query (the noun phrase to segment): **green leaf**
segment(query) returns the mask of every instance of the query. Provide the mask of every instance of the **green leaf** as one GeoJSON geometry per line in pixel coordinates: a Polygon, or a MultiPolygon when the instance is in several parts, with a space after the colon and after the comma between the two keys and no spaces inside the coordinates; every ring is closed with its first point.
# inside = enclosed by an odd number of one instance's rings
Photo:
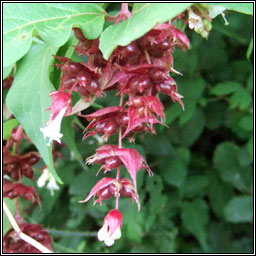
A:
{"type": "Polygon", "coordinates": [[[154,179],[146,179],[146,187],[150,194],[150,198],[148,204],[149,211],[149,215],[147,219],[147,221],[145,221],[146,230],[149,231],[150,227],[155,224],[154,223],[158,214],[162,211],[167,201],[167,196],[163,194],[162,189],[163,191],[163,182],[161,176],[157,175],[154,175],[154,179]]]}
{"type": "Polygon", "coordinates": [[[143,234],[143,230],[142,229],[145,218],[145,216],[143,216],[143,212],[140,212],[138,215],[137,209],[135,204],[131,205],[132,206],[127,207],[127,201],[125,201],[125,207],[120,206],[121,210],[123,208],[124,211],[122,212],[125,212],[123,220],[123,224],[122,228],[127,238],[133,241],[135,241],[139,243],[141,242],[143,234]]]}
{"type": "Polygon", "coordinates": [[[81,27],[85,35],[89,39],[94,39],[98,37],[103,29],[104,21],[104,10],[98,5],[91,3],[5,3],[3,6],[3,31],[4,59],[4,67],[9,65],[15,62],[27,53],[32,43],[32,33],[35,29],[41,38],[54,47],[58,47],[64,44],[68,39],[70,35],[72,26],[81,27]]]}
{"type": "Polygon", "coordinates": [[[199,175],[195,175],[193,176],[187,178],[187,179],[181,188],[182,195],[187,198],[192,198],[198,196],[202,196],[206,194],[210,182],[208,176],[199,175]]]}
{"type": "MultiPolygon", "coordinates": [[[[184,98],[192,100],[192,99],[196,101],[197,99],[198,101],[203,93],[206,83],[203,79],[198,77],[198,78],[195,79],[183,80],[181,78],[177,79],[177,83],[179,86],[179,93],[184,96],[184,98]]],[[[186,105],[185,108],[186,110],[186,105]]]]}
{"type": "Polygon", "coordinates": [[[216,175],[217,174],[215,174],[210,177],[211,183],[210,181],[209,193],[210,205],[214,212],[217,216],[222,217],[224,216],[224,209],[226,206],[228,201],[232,198],[233,194],[233,190],[231,186],[222,182],[216,175]]]}
{"type": "Polygon", "coordinates": [[[239,12],[246,14],[253,15],[253,3],[222,3],[216,2],[218,3],[208,3],[203,5],[214,5],[226,7],[229,10],[231,10],[239,12]]]}
{"type": "MultiPolygon", "coordinates": [[[[179,104],[171,104],[171,105],[165,112],[166,119],[165,124],[168,125],[172,123],[178,116],[182,115],[182,113],[184,113],[181,108],[179,104]]],[[[164,129],[164,126],[160,126],[163,127],[164,129]]]]}
{"type": "Polygon", "coordinates": [[[11,73],[13,66],[13,64],[11,64],[3,68],[3,79],[4,79],[11,73]]]}
{"type": "Polygon", "coordinates": [[[243,149],[242,147],[239,153],[239,162],[242,167],[247,167],[253,162],[253,158],[251,156],[249,152],[246,148],[245,146],[243,149]]]}
{"type": "Polygon", "coordinates": [[[181,159],[173,157],[170,161],[170,158],[163,160],[165,161],[161,164],[160,168],[163,178],[164,176],[164,181],[170,185],[177,187],[180,187],[184,182],[186,178],[187,174],[187,169],[183,162],[182,163],[181,159]]]}
{"type": "Polygon", "coordinates": [[[208,223],[209,216],[207,204],[201,199],[197,199],[191,202],[186,202],[183,204],[181,216],[183,226],[192,234],[197,238],[200,244],[205,252],[208,250],[207,239],[207,231],[206,226],[208,223]]]}
{"type": "Polygon", "coordinates": [[[49,107],[51,103],[49,96],[49,94],[54,88],[50,82],[48,76],[48,68],[53,59],[52,54],[56,53],[56,49],[44,44],[34,45],[25,57],[19,64],[19,68],[16,73],[14,82],[8,93],[6,101],[8,107],[22,126],[29,137],[35,145],[48,168],[59,183],[63,183],[62,182],[55,170],[52,159],[52,146],[48,147],[42,133],[41,133],[40,128],[44,127],[50,116],[49,112],[44,110],[49,107]]]}
{"type": "Polygon", "coordinates": [[[247,50],[246,55],[246,56],[249,61],[253,50],[253,38],[251,38],[250,43],[247,50]]]}
{"type": "Polygon", "coordinates": [[[218,96],[222,96],[227,95],[234,92],[239,91],[242,87],[243,86],[239,83],[234,81],[225,81],[227,82],[220,83],[216,85],[210,90],[210,94],[218,96]]]}
{"type": "MultiPolygon", "coordinates": [[[[99,166],[95,165],[91,167],[93,168],[89,168],[85,171],[81,172],[74,177],[72,182],[70,186],[69,187],[69,194],[72,195],[78,195],[80,196],[80,200],[84,199],[88,194],[97,181],[100,179],[101,176],[99,174],[100,177],[96,177],[97,170],[99,169],[99,166]]],[[[85,163],[84,161],[84,165],[86,165],[85,163]]]]}
{"type": "Polygon", "coordinates": [[[5,122],[4,121],[3,128],[3,138],[4,140],[8,139],[11,135],[13,129],[19,124],[17,120],[15,119],[11,119],[9,120],[5,122]]]}
{"type": "Polygon", "coordinates": [[[188,99],[184,99],[183,104],[184,102],[185,110],[180,116],[179,121],[179,126],[181,126],[188,122],[193,116],[195,112],[196,108],[196,102],[194,100],[188,99]]]}
{"type": "Polygon", "coordinates": [[[244,110],[248,107],[249,107],[252,101],[252,97],[250,93],[246,90],[244,88],[240,88],[240,90],[236,91],[230,98],[230,108],[232,109],[236,109],[234,108],[238,107],[242,110],[244,110]]]}
{"type": "Polygon", "coordinates": [[[100,49],[102,52],[105,59],[109,59],[108,58],[115,48],[119,45],[123,46],[127,45],[132,41],[142,36],[151,29],[158,23],[162,23],[167,21],[173,18],[182,12],[193,3],[135,3],[133,7],[132,15],[129,19],[116,25],[113,25],[104,30],[100,39],[100,49]]]}
{"type": "Polygon", "coordinates": [[[239,126],[243,129],[247,131],[253,131],[253,116],[251,115],[247,115],[243,117],[242,117],[240,121],[239,122],[239,126]]]}
{"type": "Polygon", "coordinates": [[[219,144],[216,148],[214,152],[213,160],[215,168],[217,169],[220,176],[223,181],[230,183],[234,186],[239,189],[246,189],[246,187],[243,180],[242,175],[244,171],[240,165],[239,158],[240,148],[236,145],[232,143],[228,142],[224,142],[224,143],[219,144]]]}
{"type": "Polygon", "coordinates": [[[79,151],[78,150],[77,145],[75,141],[75,129],[73,125],[73,120],[78,117],[75,116],[67,116],[66,118],[65,116],[62,122],[62,126],[61,130],[63,134],[63,140],[66,145],[72,150],[76,158],[80,159],[81,157],[81,155],[79,151]]]}
{"type": "Polygon", "coordinates": [[[205,124],[205,120],[204,115],[201,109],[199,108],[197,108],[194,113],[193,117],[184,125],[182,127],[178,127],[177,135],[182,145],[187,146],[191,146],[198,138],[202,132],[205,124]]]}
{"type": "Polygon", "coordinates": [[[211,130],[215,130],[225,123],[227,119],[228,113],[227,104],[221,101],[222,102],[219,101],[215,102],[208,102],[206,107],[204,109],[205,116],[206,122],[205,121],[207,128],[209,128],[211,130]]]}
{"type": "Polygon", "coordinates": [[[143,141],[145,152],[146,150],[146,153],[159,156],[168,156],[173,151],[171,143],[169,139],[162,135],[155,136],[149,135],[147,135],[143,141]],[[155,146],[152,146],[153,145],[155,146]]]}
{"type": "Polygon", "coordinates": [[[250,92],[252,93],[254,88],[253,89],[254,85],[254,80],[253,82],[254,77],[254,73],[255,72],[251,71],[249,76],[248,77],[246,84],[246,89],[250,92]]]}
{"type": "Polygon", "coordinates": [[[229,201],[225,209],[225,214],[226,220],[234,223],[251,222],[252,224],[253,220],[253,197],[251,196],[239,196],[235,197],[229,201]]]}
{"type": "MultiPolygon", "coordinates": [[[[7,216],[4,211],[3,216],[3,235],[5,235],[5,233],[11,229],[12,229],[12,225],[11,225],[7,216]]],[[[3,199],[10,211],[13,215],[14,217],[16,207],[15,206],[15,201],[8,198],[5,198],[3,199]]]]}
{"type": "Polygon", "coordinates": [[[246,147],[249,152],[252,157],[253,155],[253,145],[254,143],[253,144],[254,140],[253,136],[254,138],[253,133],[250,138],[249,139],[249,140],[246,145],[246,147]]]}

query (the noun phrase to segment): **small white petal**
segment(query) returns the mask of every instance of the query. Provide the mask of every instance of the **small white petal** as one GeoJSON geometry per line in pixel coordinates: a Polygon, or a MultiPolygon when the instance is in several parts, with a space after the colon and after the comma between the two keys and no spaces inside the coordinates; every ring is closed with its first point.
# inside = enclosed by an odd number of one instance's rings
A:
{"type": "Polygon", "coordinates": [[[60,133],[61,123],[61,122],[66,111],[66,108],[63,108],[59,113],[54,120],[49,123],[46,127],[42,128],[40,128],[40,131],[43,133],[44,137],[44,138],[49,137],[49,141],[47,145],[50,146],[51,141],[55,140],[59,143],[61,143],[60,138],[62,138],[63,134],[60,133]]]}
{"type": "Polygon", "coordinates": [[[185,98],[183,96],[178,93],[175,93],[176,97],[179,98],[185,98]]]}
{"type": "Polygon", "coordinates": [[[202,18],[198,15],[194,13],[190,8],[189,10],[189,28],[192,29],[202,29],[204,25],[203,24],[202,18]]]}
{"type": "Polygon", "coordinates": [[[209,9],[209,17],[213,19],[214,18],[220,14],[222,14],[226,9],[226,8],[222,6],[214,5],[215,6],[211,6],[209,9]]]}
{"type": "Polygon", "coordinates": [[[107,237],[104,241],[105,245],[108,246],[112,246],[114,243],[114,239],[107,237]]]}
{"type": "Polygon", "coordinates": [[[3,178],[10,181],[11,180],[9,176],[8,175],[4,175],[3,178]]]}
{"type": "Polygon", "coordinates": [[[103,241],[108,237],[107,226],[106,225],[104,226],[103,224],[103,226],[98,232],[97,236],[99,241],[103,241]]]}
{"type": "Polygon", "coordinates": [[[121,238],[121,230],[119,226],[114,232],[110,238],[116,240],[121,238]]]}
{"type": "Polygon", "coordinates": [[[42,175],[38,178],[37,182],[37,186],[40,187],[41,187],[45,186],[46,182],[49,178],[49,172],[47,168],[46,168],[42,170],[44,171],[43,172],[42,175]]]}
{"type": "Polygon", "coordinates": [[[47,189],[50,190],[51,195],[53,196],[54,194],[54,190],[59,190],[59,186],[58,186],[54,177],[52,175],[49,182],[47,185],[47,189]]]}

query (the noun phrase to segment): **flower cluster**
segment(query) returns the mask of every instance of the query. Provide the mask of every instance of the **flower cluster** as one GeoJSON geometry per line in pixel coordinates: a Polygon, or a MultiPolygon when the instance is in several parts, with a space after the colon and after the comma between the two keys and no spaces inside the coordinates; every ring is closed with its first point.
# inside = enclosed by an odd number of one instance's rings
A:
{"type": "MultiPolygon", "coordinates": [[[[119,106],[108,106],[88,115],[78,114],[81,118],[86,119],[89,123],[84,132],[83,139],[100,134],[105,142],[114,134],[118,134],[118,145],[104,145],[98,148],[93,156],[87,158],[87,164],[101,164],[99,171],[104,170],[104,175],[116,169],[116,178],[105,177],[98,181],[85,199],[79,202],[86,202],[93,197],[95,203],[101,204],[105,200],[115,197],[115,209],[111,210],[105,218],[103,223],[103,227],[99,230],[98,239],[105,242],[106,246],[111,246],[115,240],[121,238],[122,215],[118,210],[118,204],[120,196],[128,198],[137,203],[139,211],[140,203],[136,178],[137,172],[143,167],[151,177],[152,172],[144,158],[134,149],[122,148],[122,140],[127,139],[132,143],[136,133],[143,132],[155,134],[154,124],[164,124],[165,117],[164,107],[158,95],[160,93],[169,96],[171,101],[179,103],[184,111],[184,106],[182,100],[183,96],[178,93],[178,88],[175,80],[170,76],[170,72],[180,73],[174,69],[174,65],[172,52],[177,47],[184,51],[190,48],[189,40],[183,32],[173,25],[173,20],[162,24],[158,24],[144,35],[126,46],[118,46],[106,61],[99,48],[99,39],[91,40],[86,39],[80,28],[73,28],[74,34],[79,41],[75,49],[77,55],[88,55],[88,63],[74,62],[68,58],[53,56],[62,63],[55,64],[62,72],[59,90],[50,94],[53,98],[51,108],[51,116],[46,128],[40,128],[45,136],[51,139],[59,142],[62,135],[59,131],[61,119],[72,112],[71,93],[76,90],[85,101],[91,102],[97,97],[101,97],[111,90],[115,90],[120,102],[119,106]],[[130,178],[121,178],[121,166],[128,171],[130,178]]],[[[108,20],[117,22],[129,18],[131,14],[127,8],[127,4],[122,4],[121,12],[114,17],[108,17],[108,20]]],[[[183,14],[176,18],[185,19],[183,14]]]]}
{"type": "Polygon", "coordinates": [[[40,159],[40,156],[38,152],[31,152],[21,155],[19,151],[19,145],[23,136],[25,136],[23,130],[21,126],[17,127],[19,128],[13,130],[11,137],[7,142],[6,146],[3,147],[3,196],[11,199],[16,198],[20,196],[23,198],[31,201],[40,204],[40,200],[35,190],[32,186],[27,186],[22,183],[22,175],[30,179],[34,180],[33,169],[33,165],[37,163],[40,159]],[[13,155],[9,149],[13,144],[17,150],[17,154],[13,155]]]}
{"type": "MultiPolygon", "coordinates": [[[[14,229],[10,229],[6,234],[3,239],[3,247],[4,253],[41,253],[41,251],[40,251],[33,246],[27,243],[19,237],[14,229]]],[[[43,245],[50,250],[52,250],[51,243],[51,238],[48,234],[46,230],[43,229],[41,225],[37,224],[23,223],[24,224],[20,224],[20,228],[23,233],[34,239],[39,242],[43,245]]]]}
{"type": "MultiPolygon", "coordinates": [[[[30,142],[30,141],[23,131],[22,125],[13,130],[10,138],[6,142],[6,144],[3,148],[3,197],[7,197],[11,199],[15,199],[16,211],[15,218],[19,225],[21,232],[29,236],[48,248],[48,249],[52,250],[51,245],[51,238],[45,230],[43,230],[42,226],[37,224],[23,223],[23,221],[19,214],[18,197],[34,202],[40,205],[40,199],[34,187],[30,186],[24,185],[22,181],[22,175],[32,180],[34,180],[33,166],[40,160],[40,156],[38,152],[31,152],[21,155],[20,153],[19,146],[23,137],[30,142]],[[16,150],[18,154],[14,154],[16,150]],[[10,151],[11,146],[12,150],[10,151]]],[[[40,253],[40,251],[30,244],[21,239],[20,235],[15,230],[11,229],[5,235],[3,239],[3,251],[6,253],[40,253]]]]}

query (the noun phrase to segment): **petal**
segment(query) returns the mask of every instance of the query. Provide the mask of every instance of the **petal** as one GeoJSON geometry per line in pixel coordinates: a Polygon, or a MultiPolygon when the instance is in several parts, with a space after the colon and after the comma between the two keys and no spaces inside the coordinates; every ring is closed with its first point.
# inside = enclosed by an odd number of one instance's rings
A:
{"type": "Polygon", "coordinates": [[[37,182],[37,186],[40,187],[41,187],[45,186],[47,179],[48,181],[49,176],[49,172],[47,168],[46,167],[43,171],[42,175],[38,178],[37,182]]]}
{"type": "Polygon", "coordinates": [[[84,117],[89,121],[95,118],[102,117],[104,115],[117,112],[124,112],[128,111],[124,108],[120,106],[113,106],[111,107],[106,107],[99,110],[91,114],[87,115],[79,115],[83,117],[84,117]]]}
{"type": "Polygon", "coordinates": [[[60,189],[56,182],[55,178],[52,176],[51,177],[49,183],[47,185],[47,189],[50,190],[51,195],[53,196],[54,194],[54,190],[58,190],[60,189]]]}
{"type": "Polygon", "coordinates": [[[117,229],[116,227],[116,229],[110,237],[111,239],[116,240],[121,238],[121,230],[119,226],[117,229]]]}
{"type": "Polygon", "coordinates": [[[99,241],[104,241],[108,236],[107,227],[108,226],[104,225],[103,226],[98,232],[97,236],[99,241]]]}
{"type": "Polygon", "coordinates": [[[103,178],[97,182],[90,192],[88,196],[83,200],[79,201],[81,203],[87,202],[90,198],[96,194],[97,192],[98,191],[108,186],[114,182],[116,180],[114,179],[109,177],[105,177],[103,178]]]}
{"type": "Polygon", "coordinates": [[[123,217],[122,218],[122,213],[116,209],[114,209],[109,212],[104,219],[104,224],[107,223],[108,227],[108,234],[110,238],[113,235],[117,228],[119,228],[120,229],[122,225],[122,221],[123,217]]]}
{"type": "Polygon", "coordinates": [[[108,238],[105,239],[104,242],[106,246],[112,246],[114,243],[114,239],[108,237],[108,238]]]}

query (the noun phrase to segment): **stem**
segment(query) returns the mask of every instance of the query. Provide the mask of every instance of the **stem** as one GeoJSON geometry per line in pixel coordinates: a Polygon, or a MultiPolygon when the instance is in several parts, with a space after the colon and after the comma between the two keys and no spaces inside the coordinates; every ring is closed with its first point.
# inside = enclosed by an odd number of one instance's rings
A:
{"type": "Polygon", "coordinates": [[[20,125],[19,125],[16,132],[15,133],[14,138],[15,136],[15,140],[20,141],[22,137],[23,129],[24,128],[20,125]]]}
{"type": "Polygon", "coordinates": [[[17,219],[18,224],[22,224],[23,221],[21,217],[20,218],[19,209],[19,205],[18,198],[16,198],[15,203],[16,208],[15,217],[16,221],[17,219]]]}
{"type": "Polygon", "coordinates": [[[119,199],[119,193],[116,197],[116,202],[115,209],[117,209],[118,211],[119,199]]]}
{"type": "Polygon", "coordinates": [[[18,144],[14,143],[12,149],[12,155],[15,156],[16,154],[17,145],[18,144]]]}
{"type": "Polygon", "coordinates": [[[78,84],[78,82],[75,82],[71,88],[68,93],[71,95],[73,91],[78,84]]]}
{"type": "Polygon", "coordinates": [[[37,249],[43,253],[52,253],[52,251],[51,251],[43,245],[37,241],[27,235],[23,233],[17,223],[9,209],[5,202],[3,202],[3,207],[6,214],[13,228],[16,232],[17,234],[20,238],[21,239],[33,246],[37,249]]]}
{"type": "MultiPolygon", "coordinates": [[[[119,129],[119,133],[118,144],[119,148],[122,148],[122,135],[121,126],[119,129]]],[[[123,95],[121,95],[120,98],[120,105],[118,106],[122,106],[123,104],[123,95]]]]}
{"type": "Polygon", "coordinates": [[[87,232],[73,231],[57,230],[51,229],[47,229],[48,233],[54,236],[65,236],[82,237],[95,237],[97,236],[97,232],[87,232]]]}
{"type": "Polygon", "coordinates": [[[129,12],[128,7],[128,3],[122,3],[121,6],[121,11],[122,13],[126,13],[129,12]]]}
{"type": "MultiPolygon", "coordinates": [[[[122,148],[122,135],[121,126],[119,129],[118,147],[121,148],[122,148]]],[[[118,209],[119,199],[120,194],[118,193],[116,197],[116,202],[115,209],[118,209]]],[[[119,180],[120,178],[120,167],[118,167],[117,170],[116,176],[116,180],[119,180]]],[[[120,98],[120,104],[118,105],[122,106],[123,104],[123,95],[121,95],[120,98]]],[[[128,6],[127,7],[128,9],[128,6]]]]}
{"type": "Polygon", "coordinates": [[[144,50],[144,53],[148,64],[152,64],[150,57],[147,51],[148,50],[144,50]]]}

